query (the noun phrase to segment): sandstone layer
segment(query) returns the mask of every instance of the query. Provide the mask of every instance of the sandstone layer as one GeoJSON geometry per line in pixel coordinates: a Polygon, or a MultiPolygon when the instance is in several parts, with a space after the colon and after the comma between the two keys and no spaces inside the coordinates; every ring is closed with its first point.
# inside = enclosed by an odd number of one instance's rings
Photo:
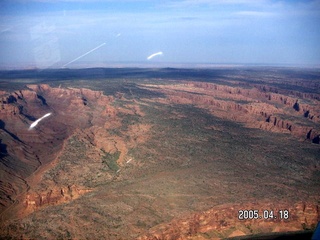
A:
{"type": "Polygon", "coordinates": [[[147,235],[139,237],[138,240],[157,239],[164,239],[168,240],[179,239],[220,239],[232,237],[251,235],[267,232],[279,232],[300,231],[302,226],[306,229],[314,229],[320,217],[319,205],[310,204],[303,202],[290,205],[281,203],[274,204],[268,203],[235,204],[230,206],[218,206],[209,210],[191,215],[181,219],[175,219],[168,223],[159,225],[150,230],[147,235]],[[256,219],[239,219],[239,211],[243,211],[257,210],[260,216],[256,219]],[[285,210],[288,214],[288,219],[282,217],[285,210]],[[269,215],[272,210],[272,219],[269,215]],[[264,212],[268,212],[264,217],[264,212]]]}
{"type": "Polygon", "coordinates": [[[2,92],[0,113],[1,117],[1,150],[2,164],[1,169],[2,175],[0,188],[1,192],[1,211],[4,218],[13,214],[12,207],[24,204],[27,212],[31,212],[35,209],[44,205],[61,202],[73,199],[85,192],[90,190],[80,186],[67,185],[56,186],[54,182],[49,184],[43,192],[35,192],[35,189],[30,187],[40,182],[43,173],[53,167],[59,160],[59,154],[62,149],[66,140],[76,133],[90,144],[94,146],[96,150],[108,153],[121,152],[117,162],[121,165],[126,157],[128,147],[132,147],[138,142],[144,141],[147,136],[148,126],[144,125],[131,126],[125,134],[132,136],[127,143],[121,137],[109,135],[107,130],[117,129],[122,125],[116,114],[135,115],[142,114],[136,105],[132,109],[124,108],[116,108],[111,104],[115,98],[106,96],[100,91],[93,91],[88,89],[66,88],[53,88],[45,84],[40,85],[27,85],[27,89],[10,93],[2,92]],[[48,112],[53,114],[42,121],[33,129],[28,129],[31,123],[48,112]]]}
{"type": "Polygon", "coordinates": [[[221,85],[211,83],[185,82],[184,83],[165,85],[143,85],[143,87],[149,90],[162,92],[168,97],[164,100],[160,99],[159,101],[178,104],[191,104],[209,110],[213,115],[242,123],[249,127],[258,128],[268,131],[279,132],[291,134],[302,140],[308,140],[319,145],[319,139],[320,131],[319,127],[320,121],[320,109],[319,96],[315,94],[303,94],[299,98],[278,93],[269,92],[267,87],[256,87],[244,88],[221,85]]]}

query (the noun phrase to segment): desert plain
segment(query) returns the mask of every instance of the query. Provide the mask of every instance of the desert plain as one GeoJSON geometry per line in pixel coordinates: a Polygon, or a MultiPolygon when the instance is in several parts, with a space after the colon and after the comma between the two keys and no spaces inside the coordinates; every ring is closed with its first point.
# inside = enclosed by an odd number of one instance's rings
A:
{"type": "Polygon", "coordinates": [[[252,67],[202,69],[166,68],[109,68],[0,71],[0,237],[6,239],[205,239],[222,239],[268,233],[303,231],[313,231],[320,218],[320,69],[307,68],[252,67]],[[240,210],[258,210],[261,217],[264,211],[272,211],[277,218],[238,219],[240,210]],[[52,114],[32,129],[28,129],[30,124],[48,113],[52,114]],[[280,217],[279,211],[288,211],[288,217],[280,217]]]}

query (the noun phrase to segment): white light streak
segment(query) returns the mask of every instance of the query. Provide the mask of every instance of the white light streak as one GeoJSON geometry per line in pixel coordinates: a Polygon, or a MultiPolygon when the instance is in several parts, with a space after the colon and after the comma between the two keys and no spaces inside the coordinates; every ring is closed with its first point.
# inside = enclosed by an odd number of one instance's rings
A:
{"type": "Polygon", "coordinates": [[[40,121],[47,117],[51,115],[53,113],[48,113],[46,114],[40,118],[38,119],[30,125],[29,130],[33,129],[40,121]]]}
{"type": "Polygon", "coordinates": [[[164,53],[162,52],[159,52],[155,53],[151,55],[146,59],[149,60],[156,56],[161,55],[164,53]]]}
{"type": "Polygon", "coordinates": [[[63,67],[65,67],[70,64],[78,60],[94,51],[100,48],[106,44],[107,43],[103,43],[98,46],[89,51],[82,55],[67,63],[62,66],[63,67]]]}

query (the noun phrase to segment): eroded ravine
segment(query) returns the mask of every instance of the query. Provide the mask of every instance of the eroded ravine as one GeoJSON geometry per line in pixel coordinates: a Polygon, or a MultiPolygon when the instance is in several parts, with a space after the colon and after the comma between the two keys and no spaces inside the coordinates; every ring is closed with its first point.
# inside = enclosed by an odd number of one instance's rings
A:
{"type": "Polygon", "coordinates": [[[102,92],[85,89],[67,88],[69,89],[55,88],[44,85],[28,85],[26,90],[22,90],[11,93],[3,93],[1,103],[2,134],[1,143],[3,145],[2,170],[5,174],[1,183],[2,196],[7,196],[7,199],[2,198],[2,218],[5,219],[31,212],[39,207],[54,203],[59,203],[69,198],[64,195],[73,195],[72,200],[78,195],[90,190],[82,186],[67,185],[63,186],[55,186],[55,182],[50,183],[46,188],[35,191],[36,186],[42,181],[43,174],[59,163],[61,155],[65,150],[65,143],[75,136],[80,139],[84,139],[92,148],[92,152],[98,152],[102,150],[107,153],[119,152],[120,155],[115,164],[122,164],[127,155],[128,146],[133,146],[148,129],[148,126],[135,126],[141,129],[145,129],[139,136],[127,144],[121,137],[108,135],[107,130],[119,127],[121,123],[116,115],[121,112],[128,115],[137,115],[137,105],[133,110],[114,108],[112,104],[114,98],[103,95],[102,92]],[[44,120],[33,129],[29,130],[29,125],[36,119],[49,112],[53,114],[49,118],[44,120]],[[15,162],[15,165],[9,165],[5,163],[15,162]]]}

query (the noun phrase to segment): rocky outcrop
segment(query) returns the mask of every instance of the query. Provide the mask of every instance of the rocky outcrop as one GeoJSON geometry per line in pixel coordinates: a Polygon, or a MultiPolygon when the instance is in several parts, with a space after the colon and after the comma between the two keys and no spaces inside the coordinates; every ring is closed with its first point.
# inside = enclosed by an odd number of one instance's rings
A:
{"type": "Polygon", "coordinates": [[[159,91],[167,95],[167,99],[161,101],[176,104],[191,104],[208,110],[214,115],[246,124],[249,127],[258,128],[269,131],[288,133],[293,135],[303,140],[309,140],[314,143],[318,142],[320,118],[320,105],[319,101],[314,99],[312,95],[305,95],[302,100],[298,100],[294,97],[277,93],[268,92],[266,88],[247,87],[247,88],[234,87],[210,83],[194,82],[184,82],[180,84],[170,85],[155,85],[157,86],[145,85],[144,87],[152,91],[159,91]]]}
{"type": "Polygon", "coordinates": [[[80,185],[61,186],[57,189],[54,182],[47,182],[46,189],[32,189],[40,180],[45,169],[49,169],[54,160],[57,159],[64,146],[64,142],[76,133],[89,144],[94,147],[94,151],[98,153],[102,150],[111,154],[119,151],[118,165],[122,165],[129,149],[146,140],[150,126],[141,124],[122,122],[118,115],[121,113],[126,119],[133,115],[138,118],[144,115],[139,106],[131,104],[122,108],[113,106],[114,97],[104,95],[102,91],[94,91],[89,89],[65,88],[53,88],[45,84],[39,85],[27,85],[27,89],[16,91],[12,93],[4,93],[0,98],[0,136],[4,136],[1,142],[1,155],[2,163],[0,170],[4,172],[4,177],[0,185],[1,196],[7,196],[0,200],[3,205],[2,212],[9,206],[23,201],[25,207],[23,214],[29,213],[43,206],[62,203],[74,199],[88,189],[80,185]],[[42,121],[33,129],[29,130],[30,123],[49,112],[51,116],[42,121]],[[122,136],[109,134],[113,131],[119,131],[123,128],[122,136]]]}
{"type": "MultiPolygon", "coordinates": [[[[273,93],[290,95],[301,99],[307,99],[320,100],[320,95],[315,93],[308,93],[290,90],[278,89],[280,88],[273,87],[266,85],[257,85],[255,84],[251,86],[253,86],[263,92],[269,92],[273,93]]],[[[296,85],[302,87],[307,86],[312,88],[315,89],[319,88],[319,84],[316,82],[313,83],[311,87],[310,85],[310,81],[309,83],[305,82],[300,82],[300,83],[296,85]]]]}
{"type": "MultiPolygon", "coordinates": [[[[28,85],[26,89],[17,91],[10,93],[2,92],[0,99],[0,123],[1,149],[1,163],[0,170],[3,174],[0,184],[2,211],[30,189],[26,179],[43,166],[49,163],[55,159],[62,147],[64,140],[68,138],[76,129],[80,128],[85,129],[94,125],[103,127],[108,117],[115,116],[115,111],[108,115],[108,110],[113,99],[112,97],[104,96],[101,91],[94,91],[86,89],[71,89],[52,88],[48,85],[43,84],[41,85],[28,85]],[[50,117],[41,122],[33,129],[29,130],[30,123],[49,112],[53,113],[50,117]]],[[[42,204],[47,200],[39,201],[30,197],[30,202],[35,201],[37,206],[42,204]]]]}
{"type": "Polygon", "coordinates": [[[73,185],[72,186],[67,186],[60,187],[54,186],[51,187],[53,188],[45,192],[37,193],[30,193],[26,194],[25,200],[24,205],[25,203],[25,213],[32,212],[36,210],[41,207],[44,207],[48,205],[53,205],[62,203],[70,201],[76,199],[83,194],[91,191],[90,189],[86,189],[82,187],[78,187],[73,185]]]}
{"type": "Polygon", "coordinates": [[[6,116],[15,115],[19,113],[20,112],[18,107],[12,104],[14,103],[18,100],[12,95],[3,94],[3,95],[0,99],[0,112],[1,116],[6,115],[6,116]]]}
{"type": "Polygon", "coordinates": [[[213,208],[207,211],[192,214],[186,217],[173,219],[170,223],[161,224],[152,228],[149,233],[138,238],[139,240],[156,239],[160,240],[163,239],[169,240],[178,239],[192,239],[200,236],[204,234],[212,239],[219,239],[244,235],[257,234],[263,232],[300,231],[298,230],[314,229],[320,218],[319,205],[309,203],[301,203],[291,204],[279,203],[275,204],[271,203],[253,203],[219,206],[213,208]],[[261,218],[253,219],[239,220],[239,210],[246,210],[253,209],[258,210],[261,218]],[[269,217],[265,219],[264,211],[272,212],[274,218],[269,217]],[[284,212],[289,213],[285,217],[284,212]]]}
{"type": "Polygon", "coordinates": [[[255,85],[246,85],[246,88],[237,87],[233,87],[209,83],[192,83],[188,82],[183,84],[185,87],[196,90],[196,92],[199,92],[198,89],[203,89],[202,93],[204,93],[213,96],[222,96],[228,99],[250,101],[254,100],[259,101],[265,101],[269,102],[273,104],[280,104],[285,105],[291,107],[296,110],[299,114],[309,118],[315,122],[320,122],[320,113],[319,108],[317,105],[320,99],[320,94],[304,93],[288,91],[280,90],[282,91],[276,91],[276,88],[271,87],[267,86],[255,85]],[[303,103],[307,101],[317,104],[311,104],[303,103]],[[297,100],[297,96],[299,100],[297,100]]]}

